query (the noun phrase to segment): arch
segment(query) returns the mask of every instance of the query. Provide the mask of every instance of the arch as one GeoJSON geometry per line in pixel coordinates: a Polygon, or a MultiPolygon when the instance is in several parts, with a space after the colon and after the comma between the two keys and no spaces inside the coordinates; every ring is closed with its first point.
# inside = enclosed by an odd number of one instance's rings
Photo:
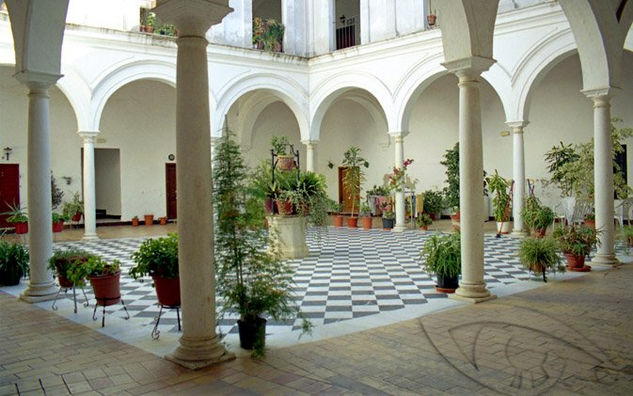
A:
{"type": "MultiPolygon", "coordinates": [[[[321,124],[324,116],[327,111],[334,102],[347,92],[351,90],[358,89],[368,93],[375,101],[375,105],[379,107],[382,112],[387,125],[388,131],[393,131],[397,124],[395,114],[393,110],[393,104],[392,93],[386,85],[376,77],[368,73],[358,72],[342,72],[324,80],[322,83],[316,86],[311,97],[311,103],[310,120],[311,128],[309,136],[306,140],[319,140],[321,124]]],[[[370,113],[375,110],[371,108],[370,113]]]]}
{"type": "Polygon", "coordinates": [[[174,87],[176,86],[176,64],[161,61],[147,60],[141,60],[115,65],[104,73],[102,78],[98,80],[93,90],[91,105],[92,110],[90,123],[92,130],[99,130],[100,119],[104,108],[109,98],[119,89],[123,86],[134,81],[145,79],[160,81],[174,87]]]}
{"type": "Polygon", "coordinates": [[[529,120],[529,110],[531,98],[534,89],[547,73],[556,65],[576,52],[576,45],[573,34],[569,28],[563,31],[557,31],[538,42],[528,51],[524,55],[518,63],[512,78],[513,96],[515,101],[506,115],[509,121],[524,120],[529,120]]]}
{"type": "Polygon", "coordinates": [[[267,90],[260,90],[252,93],[246,100],[241,109],[238,124],[240,127],[240,145],[245,152],[249,150],[252,146],[252,133],[257,119],[262,112],[271,104],[278,101],[281,101],[274,93],[267,90]]]}
{"type": "Polygon", "coordinates": [[[72,68],[68,70],[63,70],[64,76],[59,80],[58,80],[56,85],[66,97],[72,107],[75,114],[78,131],[92,130],[90,100],[90,90],[83,80],[72,68]]]}
{"type": "MultiPolygon", "coordinates": [[[[223,89],[217,94],[218,100],[211,117],[212,127],[211,131],[212,136],[217,137],[221,136],[224,117],[228,112],[231,107],[238,99],[251,92],[260,91],[272,96],[287,105],[293,113],[299,125],[302,140],[306,139],[309,132],[308,111],[307,105],[308,101],[308,96],[304,88],[291,78],[269,73],[257,73],[241,77],[235,81],[227,83],[223,89]]],[[[259,111],[263,111],[263,106],[259,111]]]]}

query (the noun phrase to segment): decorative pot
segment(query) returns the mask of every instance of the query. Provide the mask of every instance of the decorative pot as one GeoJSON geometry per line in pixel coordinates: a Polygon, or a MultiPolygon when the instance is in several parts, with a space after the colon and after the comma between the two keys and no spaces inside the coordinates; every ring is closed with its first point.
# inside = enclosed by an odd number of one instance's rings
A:
{"type": "Polygon", "coordinates": [[[18,223],[14,223],[15,225],[15,233],[18,234],[24,234],[28,233],[28,222],[22,222],[18,223]]]}
{"type": "Polygon", "coordinates": [[[547,228],[545,227],[543,228],[537,229],[533,229],[532,232],[533,237],[538,238],[543,238],[546,234],[546,232],[547,228]]]}
{"type": "Polygon", "coordinates": [[[585,265],[585,255],[582,256],[569,253],[565,254],[567,261],[566,268],[571,271],[580,272],[587,272],[591,270],[591,266],[585,265]]]}
{"type": "Polygon", "coordinates": [[[273,198],[266,198],[265,202],[264,203],[266,212],[270,214],[274,214],[275,212],[275,202],[273,198]]]}
{"type": "Polygon", "coordinates": [[[341,215],[336,215],[334,218],[334,226],[337,227],[342,227],[343,225],[343,216],[341,215]]]}
{"type": "Polygon", "coordinates": [[[166,225],[167,223],[167,218],[165,217],[160,217],[159,220],[159,224],[162,225],[166,225]]]}
{"type": "Polygon", "coordinates": [[[52,230],[54,233],[58,233],[63,231],[64,220],[61,221],[52,223],[52,230]]]}
{"type": "Polygon", "coordinates": [[[144,221],[146,226],[149,226],[153,224],[153,219],[154,215],[152,214],[147,214],[145,215],[144,216],[144,221]]]}
{"type": "Polygon", "coordinates": [[[459,276],[451,277],[439,273],[436,274],[437,282],[436,290],[440,292],[447,293],[454,293],[457,288],[458,288],[459,284],[459,276]]]}
{"type": "Polygon", "coordinates": [[[504,221],[506,222],[497,222],[497,233],[504,234],[509,234],[511,230],[511,225],[509,221],[504,221]]]}
{"type": "Polygon", "coordinates": [[[60,287],[67,288],[71,288],[74,286],[73,282],[64,276],[58,275],[58,282],[60,287]]]}
{"type": "Polygon", "coordinates": [[[358,217],[351,216],[347,218],[347,226],[350,228],[357,228],[358,226],[358,217]]]}
{"type": "Polygon", "coordinates": [[[428,15],[427,16],[427,20],[429,27],[431,27],[435,26],[436,21],[437,17],[435,14],[430,14],[428,15]]]}
{"type": "Polygon", "coordinates": [[[280,155],[279,154],[277,163],[278,165],[280,170],[291,170],[295,168],[295,164],[294,157],[292,156],[286,156],[280,155]]]}
{"type": "Polygon", "coordinates": [[[382,221],[383,225],[383,229],[388,230],[393,228],[394,227],[395,219],[391,218],[384,218],[383,216],[382,221]]]}
{"type": "Polygon", "coordinates": [[[11,286],[18,285],[23,275],[23,272],[21,268],[11,264],[9,264],[9,268],[5,270],[0,270],[0,284],[7,286],[11,286]]]}
{"type": "Polygon", "coordinates": [[[292,204],[290,201],[286,200],[277,199],[275,201],[279,215],[288,215],[292,214],[292,204]]]}
{"type": "Polygon", "coordinates": [[[373,220],[371,216],[366,216],[361,218],[362,224],[364,230],[368,230],[372,228],[372,220],[373,220]]]}
{"type": "Polygon", "coordinates": [[[82,214],[81,212],[76,212],[72,217],[71,221],[78,222],[81,220],[82,214]]]}
{"type": "Polygon", "coordinates": [[[97,305],[104,306],[108,306],[116,304],[120,301],[121,297],[120,292],[120,270],[117,273],[109,275],[93,276],[88,276],[93,289],[97,305]]]}
{"type": "Polygon", "coordinates": [[[595,229],[596,227],[596,225],[595,220],[584,219],[584,224],[588,227],[595,229]]]}
{"type": "Polygon", "coordinates": [[[139,219],[137,217],[133,217],[135,218],[132,218],[132,226],[139,226],[139,219]]]}
{"type": "Polygon", "coordinates": [[[159,276],[152,276],[154,283],[156,291],[157,297],[159,303],[165,306],[180,306],[181,302],[180,293],[180,286],[179,277],[171,278],[166,278],[159,276]]]}
{"type": "Polygon", "coordinates": [[[424,231],[428,231],[428,225],[424,225],[419,227],[420,229],[420,230],[424,231]]]}
{"type": "Polygon", "coordinates": [[[238,319],[238,328],[241,348],[251,350],[256,346],[261,346],[263,350],[265,342],[266,319],[255,316],[254,319],[246,320],[238,319]]]}

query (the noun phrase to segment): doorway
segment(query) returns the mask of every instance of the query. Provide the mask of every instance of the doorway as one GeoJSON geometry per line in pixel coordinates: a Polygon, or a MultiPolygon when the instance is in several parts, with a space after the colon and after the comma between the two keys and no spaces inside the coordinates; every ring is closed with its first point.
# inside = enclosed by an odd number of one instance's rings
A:
{"type": "MultiPolygon", "coordinates": [[[[359,199],[358,194],[355,198],[351,197],[349,190],[344,182],[346,174],[349,168],[347,167],[338,167],[338,179],[339,203],[343,204],[342,212],[348,213],[352,211],[352,202],[356,202],[354,209],[354,211],[357,215],[359,211],[358,205],[359,199]]],[[[359,191],[358,186],[356,191],[359,191]]]]}
{"type": "Polygon", "coordinates": [[[168,219],[177,219],[177,200],[176,167],[176,163],[165,163],[166,187],[166,215],[168,219]]]}
{"type": "Polygon", "coordinates": [[[6,220],[9,215],[1,214],[10,211],[12,207],[20,207],[19,175],[19,164],[0,164],[0,228],[10,227],[6,220]]]}
{"type": "Polygon", "coordinates": [[[94,149],[95,169],[96,216],[98,218],[104,218],[121,219],[121,182],[120,159],[120,149],[100,149],[94,149]]]}

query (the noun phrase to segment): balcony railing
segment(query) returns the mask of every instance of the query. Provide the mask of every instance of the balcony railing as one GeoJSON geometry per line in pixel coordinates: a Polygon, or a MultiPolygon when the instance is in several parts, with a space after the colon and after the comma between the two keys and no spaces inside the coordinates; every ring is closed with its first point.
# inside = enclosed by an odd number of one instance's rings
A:
{"type": "Polygon", "coordinates": [[[342,15],[336,23],[336,49],[341,49],[357,45],[356,38],[356,17],[351,17],[347,18],[342,15]]]}

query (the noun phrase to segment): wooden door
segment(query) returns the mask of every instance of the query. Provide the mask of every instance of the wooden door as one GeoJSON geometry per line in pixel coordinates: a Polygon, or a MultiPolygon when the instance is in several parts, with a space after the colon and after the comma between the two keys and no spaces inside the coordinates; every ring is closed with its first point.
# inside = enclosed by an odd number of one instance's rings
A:
{"type": "MultiPolygon", "coordinates": [[[[339,199],[339,203],[343,203],[343,212],[351,213],[352,207],[352,198],[345,185],[344,180],[348,167],[339,167],[338,170],[339,199]]],[[[355,201],[356,203],[354,209],[355,214],[358,214],[359,210],[358,204],[359,198],[357,197],[355,201]]]]}
{"type": "Polygon", "coordinates": [[[177,219],[177,196],[176,173],[176,163],[166,163],[166,211],[167,211],[166,215],[168,219],[177,219]]]}
{"type": "MultiPolygon", "coordinates": [[[[10,206],[18,207],[20,206],[19,185],[19,164],[0,164],[0,213],[4,213],[10,211],[10,206]]],[[[12,226],[5,222],[8,215],[7,215],[0,214],[0,228],[12,226]]]]}

